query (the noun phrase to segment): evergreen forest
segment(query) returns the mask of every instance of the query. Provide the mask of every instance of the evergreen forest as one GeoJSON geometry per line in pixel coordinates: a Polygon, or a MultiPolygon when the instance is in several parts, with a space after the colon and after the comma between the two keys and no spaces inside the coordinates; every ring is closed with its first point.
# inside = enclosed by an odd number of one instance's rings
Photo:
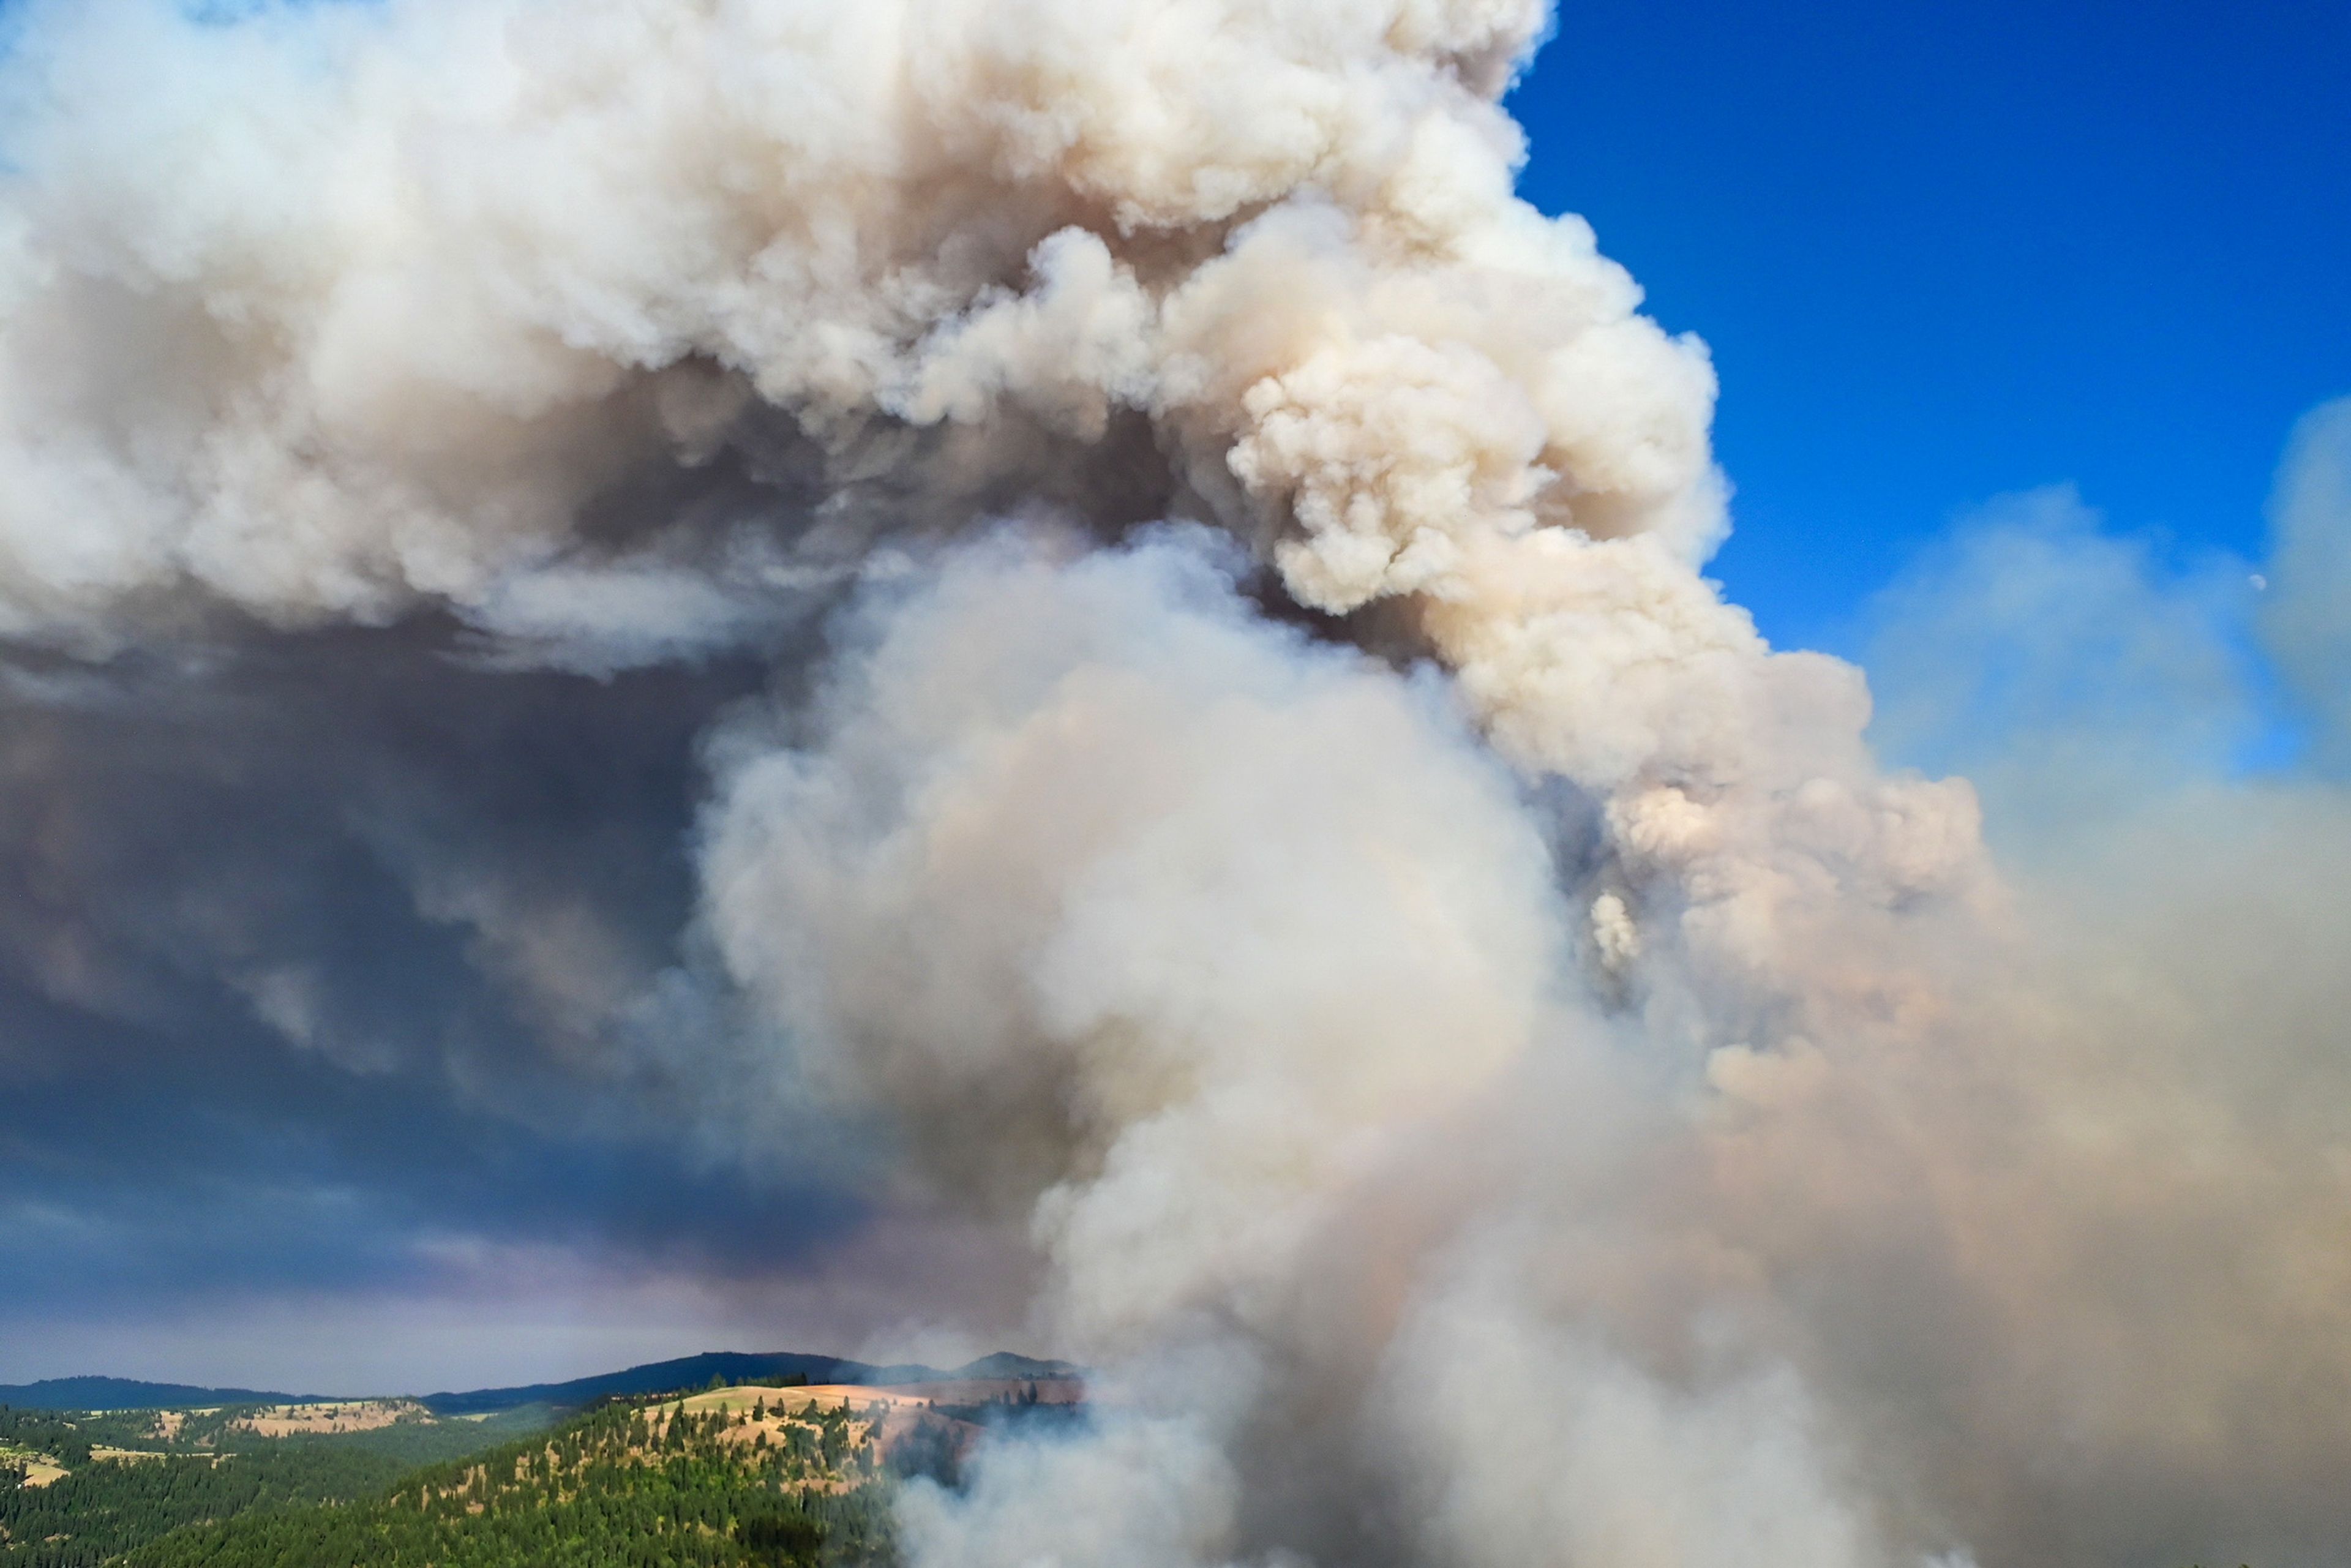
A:
{"type": "Polygon", "coordinates": [[[324,1563],[360,1568],[658,1568],[762,1564],[778,1568],[844,1568],[893,1562],[887,1495],[893,1479],[915,1469],[951,1478],[956,1448],[947,1421],[904,1419],[885,1463],[875,1414],[799,1404],[794,1409],[707,1396],[613,1401],[520,1438],[476,1424],[411,1422],[376,1431],[261,1440],[211,1423],[205,1452],[114,1449],[92,1439],[132,1435],[122,1418],[0,1411],[0,1568],[312,1568],[324,1563]],[[70,1472],[37,1486],[26,1479],[36,1458],[70,1472]]]}

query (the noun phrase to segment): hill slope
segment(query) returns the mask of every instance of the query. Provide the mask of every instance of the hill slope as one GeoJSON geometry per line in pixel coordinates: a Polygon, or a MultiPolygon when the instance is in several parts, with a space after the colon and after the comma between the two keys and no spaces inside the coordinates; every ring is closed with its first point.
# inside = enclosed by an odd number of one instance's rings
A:
{"type": "Polygon", "coordinates": [[[545,1427],[552,1415],[542,1407],[478,1419],[436,1420],[411,1403],[393,1410],[345,1406],[231,1406],[206,1412],[55,1413],[0,1408],[0,1568],[97,1568],[179,1527],[261,1510],[300,1508],[371,1498],[416,1467],[481,1451],[545,1427]]]}
{"type": "Polygon", "coordinates": [[[129,1553],[125,1568],[308,1568],[319,1564],[448,1568],[878,1568],[893,1562],[886,1480],[893,1447],[921,1458],[946,1458],[957,1424],[857,1391],[749,1388],[680,1401],[607,1404],[553,1430],[469,1458],[413,1472],[373,1499],[338,1506],[265,1509],[172,1532],[129,1553]]]}

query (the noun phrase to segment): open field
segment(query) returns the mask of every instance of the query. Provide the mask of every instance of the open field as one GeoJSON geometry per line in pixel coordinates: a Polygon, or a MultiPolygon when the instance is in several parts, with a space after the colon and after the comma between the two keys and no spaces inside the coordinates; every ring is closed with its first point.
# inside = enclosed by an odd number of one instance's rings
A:
{"type": "MultiPolygon", "coordinates": [[[[789,1453],[803,1448],[812,1427],[837,1422],[841,1434],[838,1454],[871,1453],[879,1463],[909,1462],[921,1453],[928,1463],[957,1464],[981,1436],[980,1427],[932,1409],[929,1399],[905,1391],[857,1385],[744,1385],[687,1396],[667,1406],[689,1416],[723,1420],[715,1436],[723,1446],[750,1449],[771,1448],[789,1453]]],[[[846,1482],[819,1483],[829,1490],[842,1490],[846,1482]]]]}
{"type": "Polygon", "coordinates": [[[265,1437],[278,1437],[305,1434],[337,1434],[380,1430],[403,1420],[427,1419],[427,1409],[415,1400],[403,1398],[270,1406],[231,1424],[235,1427],[265,1437]]]}
{"type": "Polygon", "coordinates": [[[676,1401],[690,1412],[748,1410],[762,1403],[771,1411],[779,1409],[789,1412],[842,1410],[856,1414],[877,1409],[922,1409],[930,1402],[927,1396],[903,1389],[887,1389],[860,1385],[838,1384],[805,1385],[757,1385],[728,1387],[684,1396],[676,1401]]]}
{"type": "Polygon", "coordinates": [[[44,1455],[18,1450],[0,1448],[0,1461],[25,1467],[25,1486],[35,1488],[45,1488],[64,1478],[69,1471],[44,1455]]]}
{"type": "Polygon", "coordinates": [[[148,1435],[157,1440],[168,1443],[177,1440],[190,1415],[209,1416],[218,1413],[215,1408],[193,1411],[167,1410],[157,1411],[148,1435]]]}

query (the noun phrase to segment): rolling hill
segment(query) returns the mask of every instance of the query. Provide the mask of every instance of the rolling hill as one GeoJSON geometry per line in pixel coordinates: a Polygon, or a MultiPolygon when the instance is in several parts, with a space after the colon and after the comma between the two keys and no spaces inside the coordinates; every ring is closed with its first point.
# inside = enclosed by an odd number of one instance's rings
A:
{"type": "Polygon", "coordinates": [[[879,1365],[808,1354],[711,1352],[562,1382],[423,1396],[421,1403],[438,1416],[469,1415],[536,1404],[568,1409],[582,1407],[601,1399],[704,1388],[716,1379],[724,1384],[773,1383],[803,1380],[810,1384],[846,1384],[876,1387],[961,1380],[1066,1379],[1081,1375],[1071,1364],[998,1352],[952,1370],[943,1370],[918,1364],[879,1365]]]}
{"type": "MultiPolygon", "coordinates": [[[[1081,1375],[1071,1364],[1000,1351],[949,1371],[917,1364],[875,1364],[810,1354],[710,1352],[561,1382],[438,1393],[419,1396],[425,1408],[439,1416],[470,1416],[534,1405],[575,1410],[604,1398],[703,1388],[715,1378],[726,1384],[803,1380],[811,1384],[854,1384],[873,1386],[964,1380],[1065,1379],[1081,1375]]],[[[167,1410],[255,1405],[312,1405],[358,1397],[170,1384],[95,1375],[46,1379],[26,1385],[0,1385],[0,1406],[42,1411],[167,1410]]]]}
{"type": "Polygon", "coordinates": [[[324,1396],[235,1388],[217,1388],[101,1376],[70,1376],[16,1385],[0,1385],[0,1405],[19,1409],[67,1411],[197,1408],[235,1405],[320,1403],[324,1396]]]}

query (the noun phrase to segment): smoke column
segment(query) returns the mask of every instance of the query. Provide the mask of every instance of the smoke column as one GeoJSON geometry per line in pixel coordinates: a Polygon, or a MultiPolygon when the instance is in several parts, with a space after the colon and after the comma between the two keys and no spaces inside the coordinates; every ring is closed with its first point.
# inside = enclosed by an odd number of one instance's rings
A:
{"type": "MultiPolygon", "coordinates": [[[[572,874],[548,846],[474,862],[402,805],[383,819],[421,912],[475,932],[474,958],[543,1039],[667,1081],[754,1161],[770,1104],[831,1122],[856,1181],[1000,1225],[1036,1260],[1038,1330],[1101,1372],[1102,1418],[1075,1439],[996,1444],[963,1491],[912,1490],[903,1521],[918,1568],[1261,1564],[1743,1568],[2182,1560],[2351,1563],[2351,1071],[2339,1021],[2351,1014],[2351,812],[2329,775],[2145,789],[2046,852],[1995,866],[1971,787],[1881,768],[1858,670],[1769,646],[1700,573],[1728,528],[1703,346],[1661,333],[1580,220],[1541,218],[1511,193],[1521,140],[1496,100],[1549,25],[1528,0],[422,0],[180,12],[132,0],[22,8],[7,65],[0,274],[0,613],[26,743],[4,777],[19,803],[64,797],[98,762],[69,716],[175,670],[261,671],[331,706],[372,666],[293,653],[354,637],[484,714],[559,673],[670,672],[664,711],[611,721],[683,763],[678,713],[705,725],[694,890],[663,925],[622,873],[572,874]]],[[[2337,410],[2304,431],[2279,515],[2278,591],[2261,629],[2339,760],[2350,429],[2337,410]]],[[[214,913],[183,928],[118,891],[47,972],[95,997],[115,946],[220,974],[299,1045],[350,1050],[283,917],[214,913]]]]}

